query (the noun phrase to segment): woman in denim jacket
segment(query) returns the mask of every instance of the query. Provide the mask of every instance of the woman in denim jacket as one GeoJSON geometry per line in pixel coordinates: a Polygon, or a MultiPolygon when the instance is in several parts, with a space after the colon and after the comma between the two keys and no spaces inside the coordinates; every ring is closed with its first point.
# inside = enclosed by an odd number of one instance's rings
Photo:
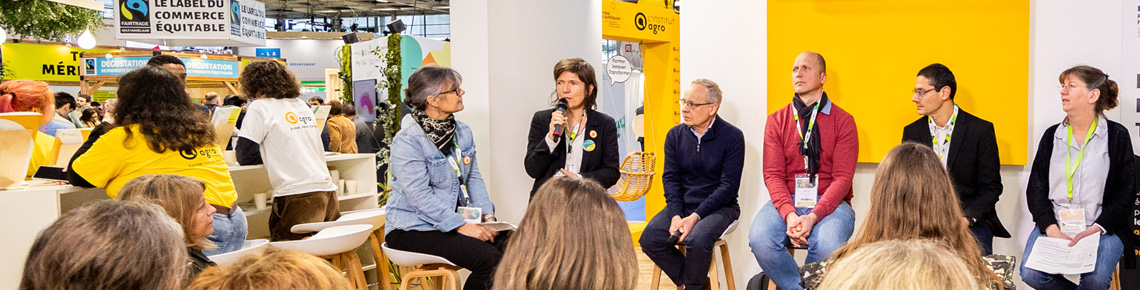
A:
{"type": "Polygon", "coordinates": [[[435,66],[423,66],[409,77],[405,101],[415,110],[401,120],[401,130],[392,141],[390,158],[393,180],[393,190],[388,202],[386,242],[390,248],[439,256],[472,271],[464,289],[490,289],[493,272],[500,260],[506,244],[507,234],[493,231],[472,222],[495,221],[494,210],[476,162],[476,151],[471,130],[466,124],[456,121],[452,114],[464,108],[462,101],[461,76],[454,69],[435,66]],[[472,215],[465,221],[464,215],[472,215]]]}

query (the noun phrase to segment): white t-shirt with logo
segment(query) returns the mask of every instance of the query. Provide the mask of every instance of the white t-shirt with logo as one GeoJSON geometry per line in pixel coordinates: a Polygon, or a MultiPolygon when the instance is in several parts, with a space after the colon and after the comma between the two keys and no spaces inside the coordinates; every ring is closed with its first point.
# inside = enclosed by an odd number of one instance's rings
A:
{"type": "Polygon", "coordinates": [[[252,101],[248,106],[239,136],[259,144],[261,157],[267,172],[275,197],[322,191],[335,191],[336,185],[332,182],[325,160],[323,146],[317,129],[317,123],[311,108],[303,101],[297,98],[281,99],[264,98],[252,101]]]}

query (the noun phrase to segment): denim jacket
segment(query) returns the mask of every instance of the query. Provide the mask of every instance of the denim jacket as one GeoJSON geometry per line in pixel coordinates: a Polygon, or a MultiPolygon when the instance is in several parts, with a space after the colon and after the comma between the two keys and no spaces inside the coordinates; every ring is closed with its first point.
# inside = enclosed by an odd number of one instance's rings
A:
{"type": "MultiPolygon", "coordinates": [[[[392,191],[387,204],[386,223],[386,232],[396,229],[411,231],[430,231],[434,230],[448,232],[456,229],[466,223],[456,211],[458,199],[461,197],[460,182],[447,156],[440,152],[410,115],[405,115],[401,122],[401,129],[394,138],[391,145],[390,164],[392,175],[392,191]]],[[[476,162],[476,151],[471,130],[465,123],[456,121],[456,140],[463,156],[459,165],[471,199],[471,207],[481,208],[484,215],[494,213],[494,206],[491,202],[476,162]]]]}

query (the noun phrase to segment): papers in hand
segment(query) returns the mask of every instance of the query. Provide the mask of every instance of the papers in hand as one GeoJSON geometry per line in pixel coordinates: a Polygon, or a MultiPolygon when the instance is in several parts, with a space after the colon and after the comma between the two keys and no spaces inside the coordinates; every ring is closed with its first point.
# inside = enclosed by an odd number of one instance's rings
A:
{"type": "Polygon", "coordinates": [[[516,230],[518,227],[508,222],[502,221],[492,222],[477,223],[480,225],[490,230],[495,231],[499,231],[516,230]]]}
{"type": "Polygon", "coordinates": [[[1067,246],[1071,242],[1063,239],[1042,236],[1037,239],[1032,249],[1032,253],[1025,264],[1026,267],[1049,274],[1081,274],[1091,272],[1095,269],[1100,234],[1098,233],[1083,238],[1072,247],[1067,246]]]}

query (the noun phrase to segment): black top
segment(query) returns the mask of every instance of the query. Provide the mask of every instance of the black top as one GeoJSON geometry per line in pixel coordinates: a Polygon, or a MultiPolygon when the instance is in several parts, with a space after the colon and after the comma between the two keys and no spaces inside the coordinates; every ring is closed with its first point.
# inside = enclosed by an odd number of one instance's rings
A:
{"type": "MultiPolygon", "coordinates": [[[[960,109],[952,135],[946,164],[965,216],[977,220],[977,222],[989,225],[995,237],[1010,238],[1010,234],[998,218],[995,207],[1003,190],[1000,174],[1000,164],[995,132],[993,124],[960,109]]],[[[927,117],[923,116],[904,128],[903,141],[911,141],[933,148],[932,140],[927,117]]]]}
{"type": "Polygon", "coordinates": [[[207,268],[211,266],[217,265],[213,262],[199,249],[191,247],[187,247],[188,253],[192,263],[190,280],[192,281],[197,275],[207,268]]]}
{"type": "MultiPolygon", "coordinates": [[[[1108,150],[1110,163],[1105,185],[1101,214],[1093,221],[1102,226],[1107,233],[1119,236],[1124,244],[1125,263],[1128,268],[1134,267],[1136,255],[1128,254],[1133,252],[1134,244],[1129,240],[1131,236],[1129,226],[1132,220],[1131,209],[1136,197],[1136,182],[1135,157],[1128,129],[1117,122],[1107,120],[1108,124],[1108,150]]],[[[1054,214],[1052,202],[1049,198],[1049,169],[1052,162],[1051,158],[1054,147],[1054,136],[1059,124],[1049,127],[1043,134],[1036,154],[1034,158],[1026,192],[1027,204],[1038,231],[1043,235],[1048,226],[1058,223],[1054,214]]]]}
{"type": "MultiPolygon", "coordinates": [[[[582,162],[579,172],[582,177],[593,179],[606,188],[613,186],[620,178],[619,165],[620,160],[618,149],[616,124],[613,118],[603,113],[592,110],[586,110],[587,123],[582,138],[586,140],[593,140],[596,144],[594,150],[590,151],[583,150],[582,162]]],[[[529,194],[532,198],[539,187],[548,179],[564,168],[567,152],[568,134],[563,134],[562,139],[552,152],[544,139],[548,136],[552,112],[556,109],[552,108],[536,112],[532,119],[524,165],[527,175],[536,179],[529,194]]],[[[573,128],[565,128],[566,133],[573,128]]]]}
{"type": "Polygon", "coordinates": [[[662,177],[666,207],[670,214],[685,217],[692,213],[705,217],[717,210],[730,207],[739,209],[738,195],[745,155],[745,140],[742,131],[717,116],[714,120],[711,128],[704,132],[699,141],[688,125],[680,124],[668,131],[664,148],[664,171],[662,177]]]}

